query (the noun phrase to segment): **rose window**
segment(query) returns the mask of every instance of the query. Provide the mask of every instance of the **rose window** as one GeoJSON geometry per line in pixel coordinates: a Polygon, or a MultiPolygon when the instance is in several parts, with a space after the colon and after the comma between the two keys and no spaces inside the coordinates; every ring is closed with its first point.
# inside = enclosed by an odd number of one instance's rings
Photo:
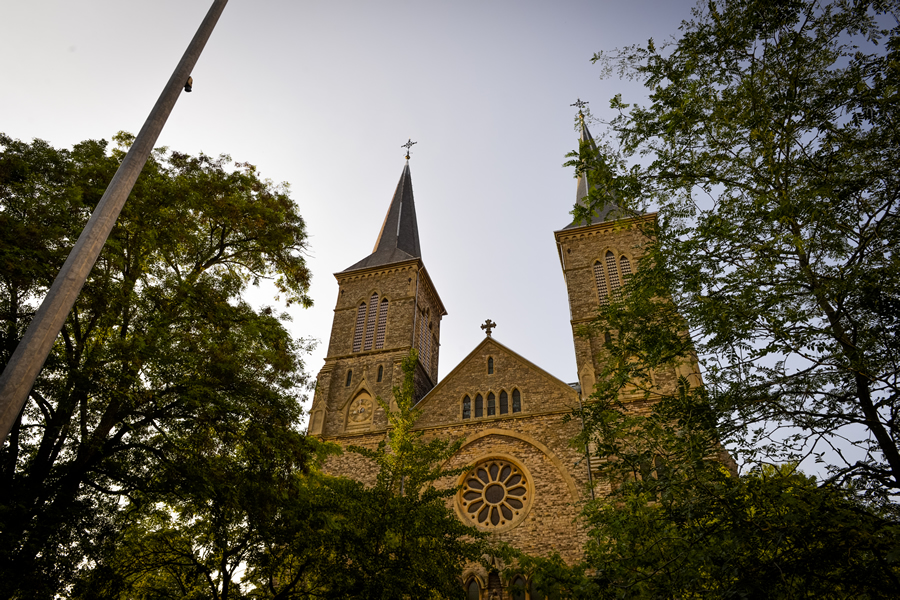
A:
{"type": "Polygon", "coordinates": [[[520,468],[505,460],[492,459],[481,463],[465,477],[459,498],[460,506],[464,515],[478,526],[489,528],[503,527],[514,523],[524,516],[532,494],[528,490],[528,481],[525,474],[520,468]]]}

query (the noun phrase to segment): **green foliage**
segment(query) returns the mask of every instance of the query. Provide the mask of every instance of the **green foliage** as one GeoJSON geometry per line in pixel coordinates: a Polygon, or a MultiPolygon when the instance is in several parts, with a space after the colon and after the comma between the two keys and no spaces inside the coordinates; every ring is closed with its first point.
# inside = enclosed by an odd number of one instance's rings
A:
{"type": "MultiPolygon", "coordinates": [[[[49,597],[64,592],[76,573],[104,555],[104,546],[121,525],[125,506],[152,505],[160,495],[181,495],[180,516],[190,514],[192,502],[203,502],[206,482],[227,478],[236,460],[244,470],[254,464],[251,455],[273,449],[291,464],[306,464],[314,451],[292,429],[302,412],[295,396],[306,380],[299,357],[307,342],[293,340],[271,308],[255,310],[242,299],[248,286],[270,278],[286,301],[309,305],[305,226],[285,188],[260,179],[252,164],[229,165],[229,157],[214,158],[157,150],[144,168],[0,456],[0,597],[49,597]]],[[[86,141],[69,150],[55,149],[38,139],[30,145],[0,135],[0,355],[5,364],[125,153],[122,147],[109,152],[105,141],[86,141]]],[[[165,512],[150,512],[150,528],[166,531],[165,512]]],[[[123,133],[116,139],[125,146],[132,139],[123,133]]],[[[224,511],[233,499],[221,498],[224,511]]]]}
{"type": "MultiPolygon", "coordinates": [[[[897,179],[900,35],[896,1],[715,0],[699,5],[671,43],[639,45],[593,57],[606,71],[642,81],[651,93],[649,106],[630,105],[617,96],[610,105],[617,113],[598,152],[582,147],[569,164],[593,176],[588,205],[572,212],[579,220],[613,202],[625,216],[656,210],[656,218],[643,221],[643,256],[621,299],[603,307],[586,330],[610,333],[598,359],[604,367],[584,416],[593,462],[611,495],[590,504],[585,516],[593,532],[584,569],[598,593],[611,597],[798,597],[873,598],[894,596],[900,573],[896,496],[900,488],[900,438],[897,335],[900,330],[900,281],[897,179]],[[819,482],[789,467],[809,458],[823,465],[828,475],[819,482]],[[620,399],[625,388],[644,390],[644,417],[620,399]],[[740,477],[729,470],[723,444],[751,469],[740,477]],[[688,375],[700,362],[705,386],[688,375]],[[677,386],[660,389],[655,383],[680,376],[677,386]]],[[[546,572],[561,581],[573,572],[546,564],[546,572]]]]}

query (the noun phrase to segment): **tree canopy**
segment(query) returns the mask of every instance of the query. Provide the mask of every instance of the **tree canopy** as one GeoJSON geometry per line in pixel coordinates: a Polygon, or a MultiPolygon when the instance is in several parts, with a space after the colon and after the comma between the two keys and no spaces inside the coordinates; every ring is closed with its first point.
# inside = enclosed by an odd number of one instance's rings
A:
{"type": "MultiPolygon", "coordinates": [[[[253,308],[244,298],[248,286],[270,278],[285,302],[308,305],[309,272],[305,261],[306,227],[286,189],[261,178],[252,164],[232,163],[228,157],[192,156],[160,149],[147,162],[0,456],[0,597],[49,597],[63,591],[115,530],[123,507],[136,497],[182,486],[196,475],[186,471],[215,472],[215,464],[200,465],[195,458],[212,457],[256,432],[256,440],[278,446],[295,464],[305,464],[313,451],[294,429],[302,412],[297,398],[306,382],[301,357],[306,341],[293,339],[273,308],[253,308]]],[[[5,364],[118,165],[131,138],[121,133],[112,151],[105,141],[85,141],[66,151],[36,139],[31,145],[0,135],[0,360],[5,364]]]]}
{"type": "MultiPolygon", "coordinates": [[[[900,306],[898,135],[900,60],[899,5],[894,1],[714,0],[699,4],[671,42],[638,45],[594,56],[606,76],[614,73],[643,82],[650,93],[647,106],[627,104],[618,94],[598,151],[584,143],[569,164],[590,173],[593,186],[587,201],[572,212],[580,220],[612,203],[626,216],[656,211],[655,218],[643,220],[642,257],[621,298],[601,307],[591,329],[609,332],[600,359],[605,368],[582,415],[600,479],[611,487],[611,495],[593,502],[584,513],[593,535],[578,584],[609,597],[703,596],[708,597],[888,597],[898,583],[897,494],[900,489],[900,407],[898,333],[900,306]],[[674,390],[658,390],[653,377],[699,363],[704,385],[681,377],[674,390]],[[624,388],[643,388],[654,409],[642,417],[620,400],[624,388]],[[743,464],[744,474],[728,471],[723,445],[743,464]],[[813,479],[798,472],[797,465],[820,467],[823,477],[813,479]]],[[[562,587],[574,573],[544,562],[549,580],[562,587]]]]}

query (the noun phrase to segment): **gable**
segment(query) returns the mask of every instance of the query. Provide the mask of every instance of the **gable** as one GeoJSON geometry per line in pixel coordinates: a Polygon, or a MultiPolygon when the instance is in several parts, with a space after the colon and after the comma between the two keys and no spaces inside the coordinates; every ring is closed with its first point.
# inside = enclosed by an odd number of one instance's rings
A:
{"type": "Polygon", "coordinates": [[[435,387],[415,407],[422,412],[415,428],[420,428],[506,419],[549,412],[570,411],[578,406],[577,392],[566,384],[492,338],[487,338],[467,356],[435,387]],[[473,408],[471,417],[464,420],[462,407],[464,396],[469,396],[473,408]],[[502,391],[507,393],[509,410],[508,414],[500,414],[499,402],[502,391]],[[484,409],[482,417],[476,417],[474,413],[475,397],[482,395],[484,409]],[[521,412],[513,412],[512,404],[514,391],[518,391],[521,403],[521,412]],[[488,396],[494,394],[496,410],[494,415],[487,415],[488,396]],[[493,373],[488,373],[488,359],[493,359],[493,373]]]}

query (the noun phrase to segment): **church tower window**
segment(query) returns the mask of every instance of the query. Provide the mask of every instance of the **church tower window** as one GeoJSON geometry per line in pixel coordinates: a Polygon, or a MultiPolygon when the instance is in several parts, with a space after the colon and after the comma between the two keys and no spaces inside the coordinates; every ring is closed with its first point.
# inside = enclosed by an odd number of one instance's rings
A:
{"type": "Polygon", "coordinates": [[[481,394],[477,394],[475,398],[475,417],[478,418],[483,416],[483,398],[481,394]]]}
{"type": "Polygon", "coordinates": [[[623,286],[627,281],[632,273],[630,260],[624,255],[620,257],[620,269],[623,282],[623,286]]]}
{"type": "Polygon", "coordinates": [[[366,314],[366,303],[364,302],[359,305],[357,313],[356,324],[353,343],[353,352],[358,352],[361,350],[366,314]]]}
{"type": "Polygon", "coordinates": [[[471,418],[471,401],[468,395],[466,395],[463,400],[462,407],[462,418],[467,419],[471,418]]]}
{"type": "Polygon", "coordinates": [[[519,390],[514,389],[512,393],[513,403],[512,411],[515,413],[521,412],[521,398],[519,390]]]}
{"type": "Polygon", "coordinates": [[[372,294],[370,299],[368,315],[366,326],[364,349],[367,351],[372,349],[375,331],[376,315],[378,304],[378,292],[372,294]]]}
{"type": "Polygon", "coordinates": [[[380,304],[378,315],[377,328],[375,347],[377,349],[383,349],[384,345],[386,329],[386,325],[388,309],[389,304],[387,298],[383,298],[380,304]]]}
{"type": "Polygon", "coordinates": [[[490,392],[487,397],[487,415],[492,416],[496,414],[495,400],[495,396],[493,392],[490,392]]]}
{"type": "Polygon", "coordinates": [[[384,367],[381,365],[379,365],[377,373],[377,382],[382,382],[383,378],[384,367]]]}
{"type": "Polygon", "coordinates": [[[605,254],[606,265],[609,277],[611,295],[616,300],[621,300],[621,280],[618,273],[615,256],[610,250],[605,254]]]}
{"type": "Polygon", "coordinates": [[[492,357],[489,357],[487,361],[487,373],[489,374],[493,374],[494,372],[494,361],[492,357]]]}
{"type": "Polygon", "coordinates": [[[601,304],[607,303],[608,299],[608,289],[602,264],[598,259],[593,266],[593,270],[599,298],[601,304]]]}
{"type": "Polygon", "coordinates": [[[351,385],[352,381],[352,370],[348,370],[347,375],[345,386],[348,387],[351,385]]]}
{"type": "Polygon", "coordinates": [[[508,414],[508,394],[504,389],[500,394],[499,402],[500,406],[499,405],[500,414],[508,414]]]}

